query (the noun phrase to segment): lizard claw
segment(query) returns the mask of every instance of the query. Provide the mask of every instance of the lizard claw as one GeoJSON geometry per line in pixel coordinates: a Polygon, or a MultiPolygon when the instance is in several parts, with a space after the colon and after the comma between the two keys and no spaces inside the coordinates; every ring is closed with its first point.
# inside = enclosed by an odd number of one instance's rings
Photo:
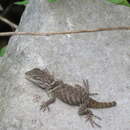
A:
{"type": "Polygon", "coordinates": [[[94,121],[95,120],[90,119],[90,124],[91,122],[92,127],[96,126],[100,128],[102,127],[94,121]]]}
{"type": "Polygon", "coordinates": [[[92,127],[96,126],[100,128],[102,127],[94,121],[93,118],[94,117],[100,120],[101,120],[101,118],[97,116],[92,113],[88,113],[86,119],[86,121],[90,121],[90,123],[92,126],[92,127]]]}
{"type": "Polygon", "coordinates": [[[50,110],[48,106],[44,101],[41,106],[40,104],[40,110],[44,111],[43,112],[47,109],[49,111],[50,110]]]}

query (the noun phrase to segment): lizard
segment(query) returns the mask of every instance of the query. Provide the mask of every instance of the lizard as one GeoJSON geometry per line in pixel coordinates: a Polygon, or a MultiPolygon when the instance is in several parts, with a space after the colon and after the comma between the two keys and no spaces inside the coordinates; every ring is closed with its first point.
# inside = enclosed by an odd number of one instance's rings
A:
{"type": "Polygon", "coordinates": [[[83,86],[76,84],[73,86],[63,82],[62,80],[56,80],[54,76],[47,70],[49,69],[44,69],[42,70],[38,68],[35,68],[31,70],[26,72],[25,74],[25,78],[38,86],[44,89],[50,96],[51,94],[51,98],[45,102],[43,102],[40,108],[40,109],[44,111],[47,109],[49,110],[49,105],[55,102],[57,98],[64,102],[65,103],[71,105],[79,106],[78,114],[82,116],[82,115],[86,115],[86,120],[91,122],[92,127],[97,126],[97,127],[101,127],[100,125],[95,122],[93,118],[97,118],[97,119],[101,120],[101,118],[93,114],[93,112],[89,109],[92,108],[107,108],[111,107],[116,106],[117,103],[115,101],[109,102],[99,102],[92,98],[90,97],[93,95],[97,95],[97,93],[90,93],[89,90],[89,85],[88,80],[83,80],[83,86]]]}

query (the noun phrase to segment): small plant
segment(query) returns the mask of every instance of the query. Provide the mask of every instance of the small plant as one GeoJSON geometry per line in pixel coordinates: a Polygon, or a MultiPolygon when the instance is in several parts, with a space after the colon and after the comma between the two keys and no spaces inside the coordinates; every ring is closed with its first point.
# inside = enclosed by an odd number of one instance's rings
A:
{"type": "Polygon", "coordinates": [[[48,2],[55,2],[57,0],[48,0],[48,2]]]}
{"type": "Polygon", "coordinates": [[[29,1],[28,0],[25,0],[21,1],[15,2],[15,4],[20,5],[25,5],[29,3],[29,1]]]}
{"type": "MultiPolygon", "coordinates": [[[[21,1],[15,2],[15,4],[20,5],[25,5],[29,3],[29,1],[28,0],[25,0],[21,1]]],[[[48,2],[55,2],[57,0],[48,0],[48,2]]]]}
{"type": "Polygon", "coordinates": [[[0,55],[1,57],[4,56],[6,49],[6,47],[4,47],[0,49],[0,55]]]}
{"type": "Polygon", "coordinates": [[[130,0],[107,0],[109,1],[116,4],[124,5],[130,7],[130,0]]]}

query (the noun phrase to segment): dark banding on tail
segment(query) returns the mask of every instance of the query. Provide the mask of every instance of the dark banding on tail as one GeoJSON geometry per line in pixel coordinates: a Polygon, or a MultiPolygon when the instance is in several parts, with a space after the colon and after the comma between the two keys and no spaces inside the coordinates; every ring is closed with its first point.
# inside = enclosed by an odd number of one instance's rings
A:
{"type": "Polygon", "coordinates": [[[117,103],[115,101],[111,102],[99,102],[91,98],[90,97],[89,102],[87,106],[90,108],[107,108],[116,106],[117,103]]]}

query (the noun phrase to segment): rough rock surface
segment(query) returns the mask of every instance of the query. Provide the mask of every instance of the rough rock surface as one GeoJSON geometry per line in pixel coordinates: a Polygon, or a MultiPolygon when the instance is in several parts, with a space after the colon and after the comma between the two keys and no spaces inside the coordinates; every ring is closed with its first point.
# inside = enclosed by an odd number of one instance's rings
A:
{"type": "MultiPolygon", "coordinates": [[[[130,95],[130,31],[113,31],[111,32],[104,32],[80,34],[43,37],[25,36],[14,36],[11,38],[6,56],[1,59],[0,64],[0,130],[78,130],[93,130],[90,124],[85,121],[84,117],[79,117],[77,113],[78,108],[67,105],[58,100],[54,104],[50,106],[51,111],[49,112],[45,111],[44,113],[38,109],[42,100],[47,100],[47,96],[41,89],[36,87],[24,78],[24,73],[29,70],[35,67],[45,68],[46,67],[57,76],[55,77],[62,79],[66,82],[71,84],[78,83],[82,84],[82,79],[88,79],[91,87],[90,90],[94,92],[98,92],[99,96],[93,97],[100,101],[109,101],[114,100],[118,103],[117,107],[108,109],[92,110],[94,114],[102,117],[102,121],[96,121],[102,126],[102,130],[130,130],[130,101],[129,103],[130,95]]],[[[57,31],[62,31],[84,29],[90,29],[100,27],[119,26],[130,25],[130,16],[129,18],[130,8],[123,6],[114,5],[104,0],[56,0],[58,2],[50,3],[46,0],[31,0],[26,9],[22,18],[18,31],[40,32],[57,31]]],[[[98,130],[98,128],[94,129],[98,130]]]]}

